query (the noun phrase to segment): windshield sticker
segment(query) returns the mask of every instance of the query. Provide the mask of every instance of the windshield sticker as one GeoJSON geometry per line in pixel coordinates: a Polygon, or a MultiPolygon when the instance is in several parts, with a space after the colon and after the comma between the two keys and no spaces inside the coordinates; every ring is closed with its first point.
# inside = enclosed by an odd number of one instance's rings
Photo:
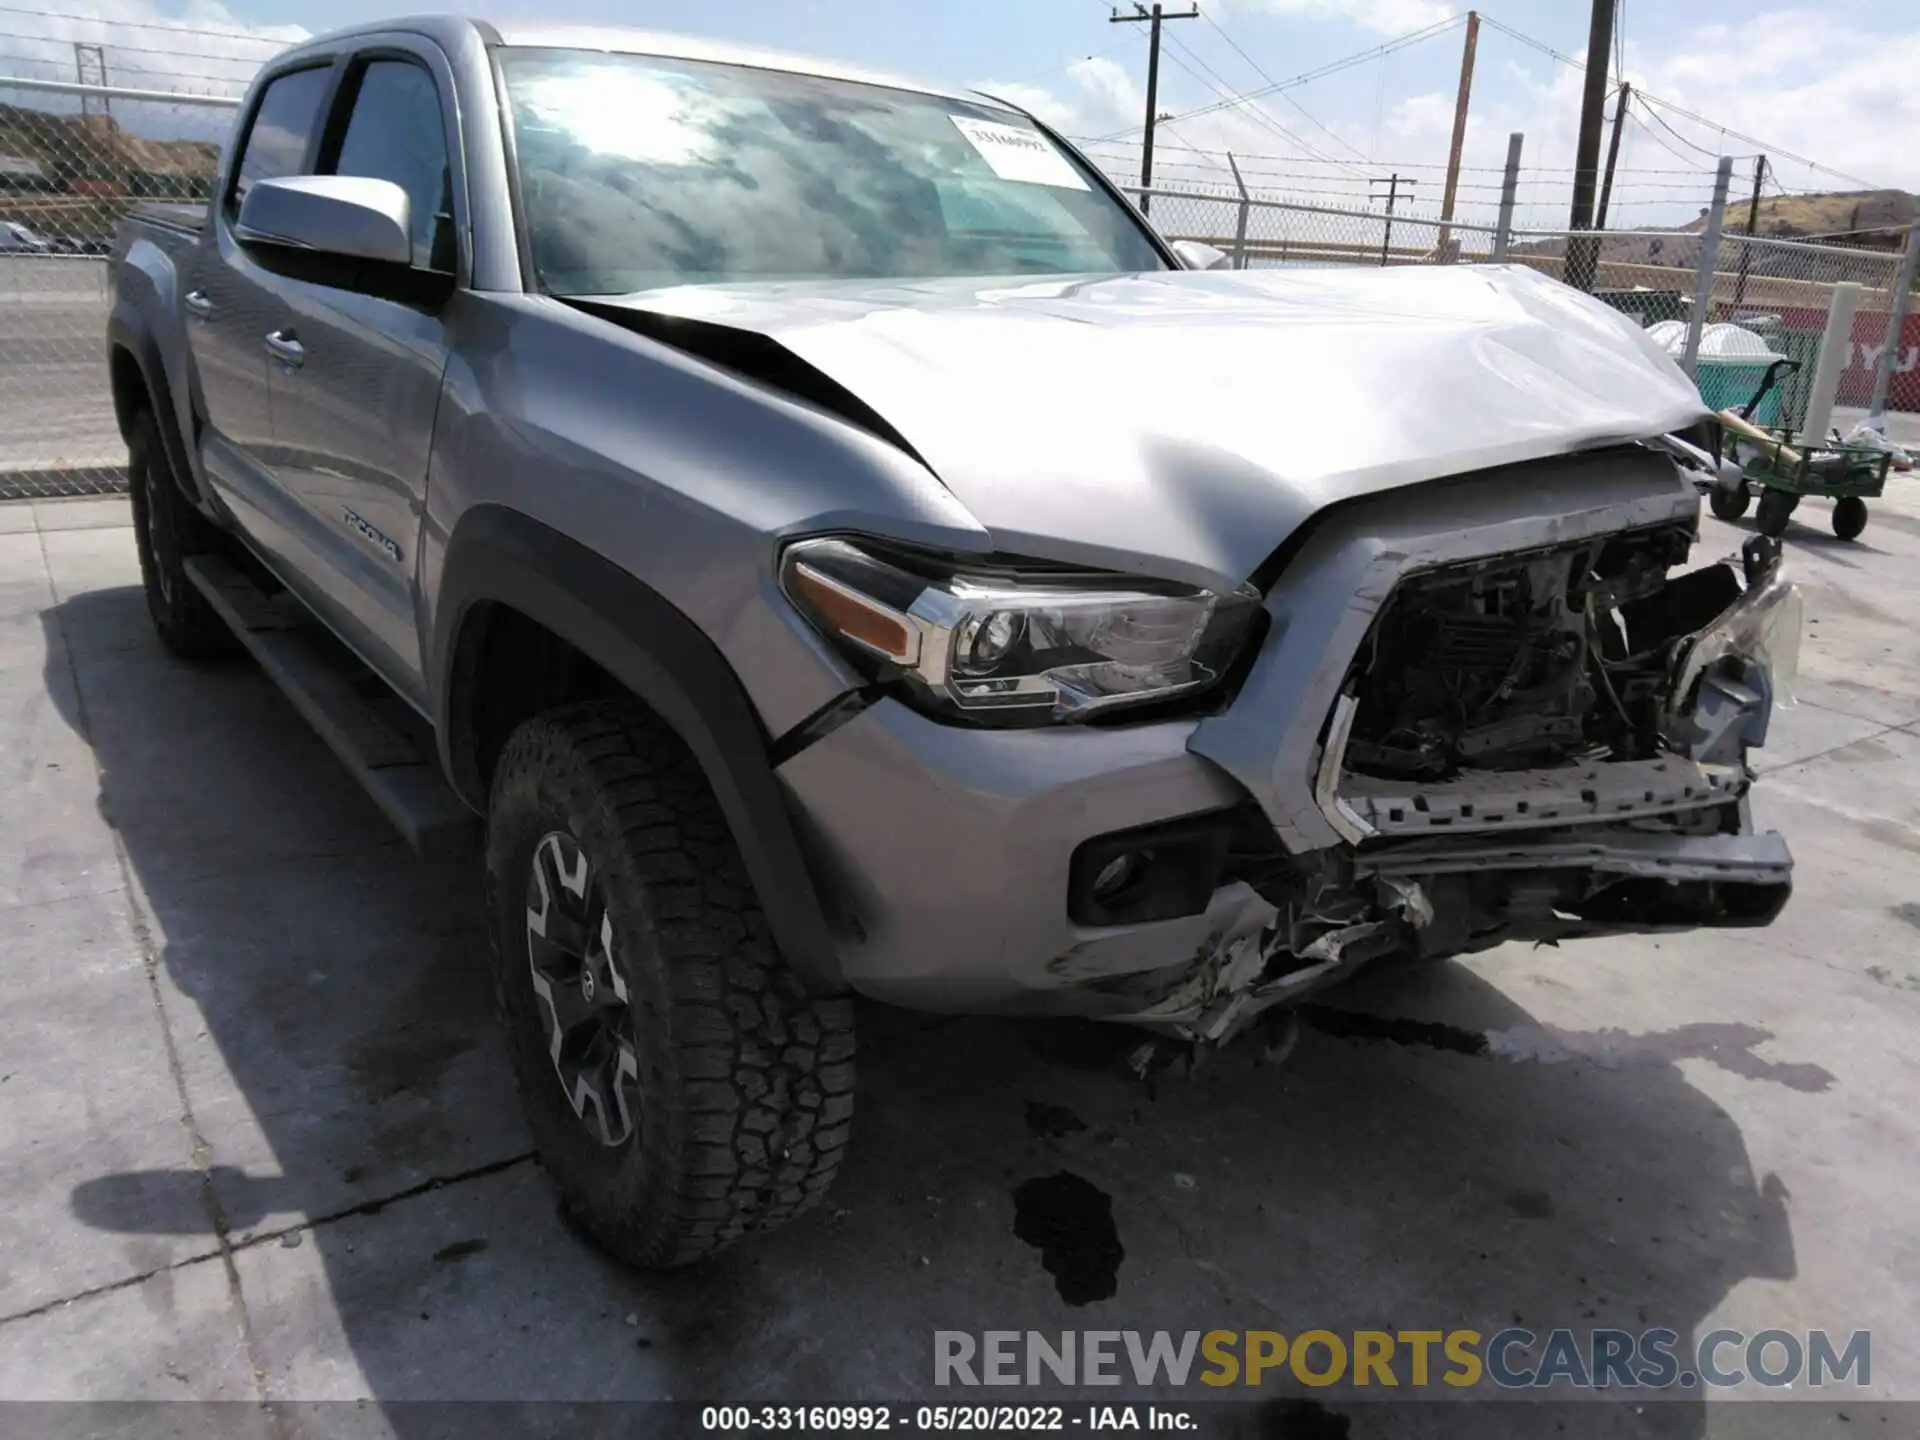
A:
{"type": "Polygon", "coordinates": [[[1066,157],[1042,134],[1035,130],[971,118],[949,115],[952,122],[999,178],[1010,181],[1086,191],[1088,186],[1066,157]]]}

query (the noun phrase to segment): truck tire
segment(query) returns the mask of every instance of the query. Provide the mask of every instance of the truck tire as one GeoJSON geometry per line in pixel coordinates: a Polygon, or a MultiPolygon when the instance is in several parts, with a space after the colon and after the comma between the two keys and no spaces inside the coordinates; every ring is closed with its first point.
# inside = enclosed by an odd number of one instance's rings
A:
{"type": "Polygon", "coordinates": [[[176,656],[187,660],[204,660],[236,653],[239,644],[229,628],[185,574],[184,561],[192,555],[222,551],[226,537],[191,506],[180,491],[152,411],[143,411],[135,418],[129,438],[128,479],[137,551],[148,610],[163,645],[176,656]]]}
{"type": "Polygon", "coordinates": [[[697,763],[674,734],[636,703],[616,699],[569,706],[526,721],[509,738],[494,772],[489,804],[486,876],[495,983],[520,1094],[542,1162],[573,1219],[618,1259],[648,1270],[685,1264],[803,1213],[829,1188],[847,1144],[853,1103],[855,1033],[851,1000],[812,998],[775,947],[724,818],[697,763]]]}

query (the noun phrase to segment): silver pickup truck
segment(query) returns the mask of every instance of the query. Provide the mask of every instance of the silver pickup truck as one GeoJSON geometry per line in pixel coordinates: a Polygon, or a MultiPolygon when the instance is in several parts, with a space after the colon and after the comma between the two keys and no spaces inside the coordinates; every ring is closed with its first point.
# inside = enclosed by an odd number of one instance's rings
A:
{"type": "Polygon", "coordinates": [[[1733,561],[1686,569],[1700,506],[1666,440],[1704,417],[1684,375],[1612,310],[1523,268],[1225,271],[1203,244],[1167,245],[1098,171],[1034,117],[991,98],[653,34],[517,29],[440,17],[332,34],[277,57],[252,86],[206,212],[145,211],[118,238],[109,347],[148,599],[162,641],[187,660],[251,649],[406,834],[426,848],[483,838],[495,981],[524,1103],[547,1169],[585,1226],[635,1265],[679,1264],[800,1212],[827,1189],[850,1135],[856,994],[926,1010],[1104,1017],[1192,1044],[1221,1042],[1384,956],[1442,959],[1510,940],[1769,922],[1790,891],[1786,846],[1748,821],[1749,759],[1797,655],[1799,600],[1764,538],[1733,561]]]}

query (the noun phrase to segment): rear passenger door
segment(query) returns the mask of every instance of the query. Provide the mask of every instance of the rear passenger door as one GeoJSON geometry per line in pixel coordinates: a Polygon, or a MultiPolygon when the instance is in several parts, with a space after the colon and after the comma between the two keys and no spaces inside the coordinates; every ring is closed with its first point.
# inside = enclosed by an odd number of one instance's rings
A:
{"type": "Polygon", "coordinates": [[[363,176],[393,181],[409,194],[413,251],[411,276],[389,277],[377,293],[295,278],[275,279],[283,316],[268,364],[274,431],[273,466],[276,481],[303,513],[306,555],[302,563],[318,582],[310,603],[401,692],[419,704],[425,700],[417,600],[417,542],[423,518],[428,464],[447,347],[440,310],[461,278],[464,199],[449,69],[441,51],[422,38],[380,37],[348,58],[314,164],[315,173],[363,176]]]}
{"type": "Polygon", "coordinates": [[[256,541],[271,550],[279,523],[266,463],[271,440],[266,335],[277,323],[276,281],[233,237],[233,226],[248,189],[258,180],[303,173],[333,77],[332,62],[322,61],[275,76],[258,92],[254,108],[241,127],[236,156],[222,193],[215,197],[202,242],[190,252],[181,277],[183,315],[198,384],[201,452],[209,479],[256,541]]]}

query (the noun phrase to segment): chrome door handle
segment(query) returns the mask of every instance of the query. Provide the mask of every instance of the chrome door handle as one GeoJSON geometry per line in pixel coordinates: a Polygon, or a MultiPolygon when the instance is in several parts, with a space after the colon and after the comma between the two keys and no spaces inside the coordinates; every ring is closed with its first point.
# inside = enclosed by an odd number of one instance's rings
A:
{"type": "Polygon", "coordinates": [[[292,332],[287,329],[268,333],[265,339],[266,348],[273,357],[290,367],[297,367],[304,362],[304,349],[292,332]]]}
{"type": "Polygon", "coordinates": [[[200,319],[210,318],[213,312],[213,303],[204,292],[196,290],[187,293],[183,298],[183,304],[190,314],[200,319]]]}

